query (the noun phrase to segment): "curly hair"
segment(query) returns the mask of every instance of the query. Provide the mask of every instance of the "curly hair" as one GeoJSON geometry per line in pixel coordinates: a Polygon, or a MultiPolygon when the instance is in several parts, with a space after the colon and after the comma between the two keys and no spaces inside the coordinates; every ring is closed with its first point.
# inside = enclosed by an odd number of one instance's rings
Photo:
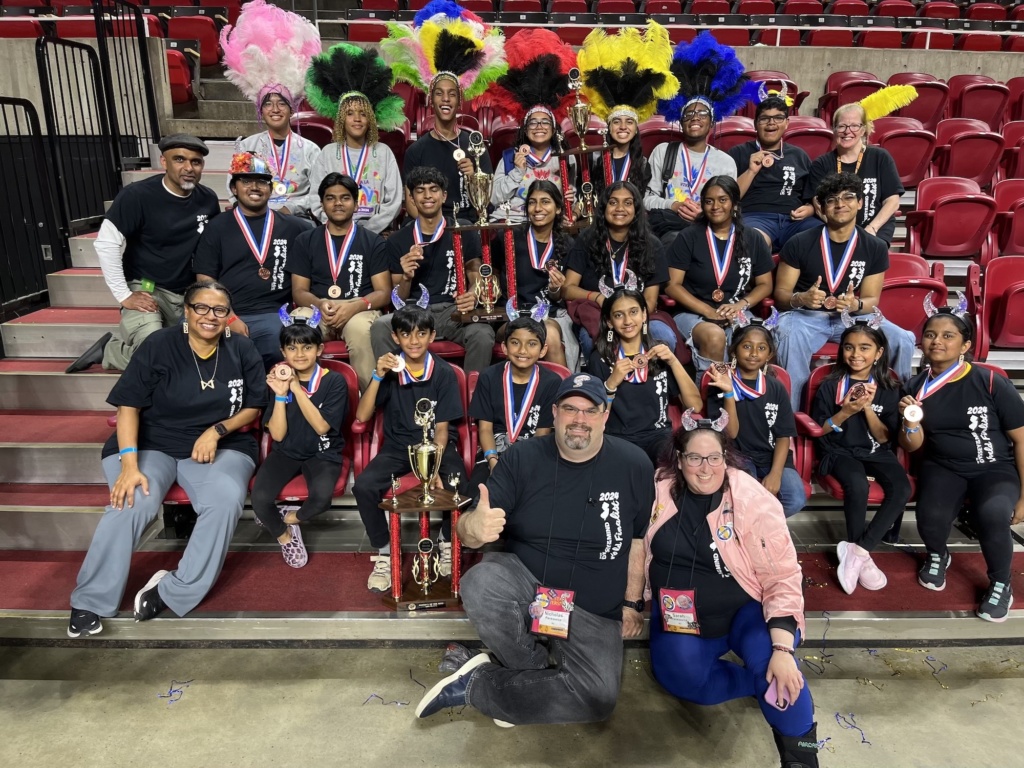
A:
{"type": "Polygon", "coordinates": [[[846,192],[853,192],[859,201],[864,199],[864,188],[863,181],[853,173],[844,171],[840,173],[833,173],[826,176],[815,191],[815,198],[820,206],[824,209],[826,200],[831,196],[846,192]]]}
{"type": "Polygon", "coordinates": [[[643,197],[636,185],[626,181],[618,181],[606,188],[601,194],[595,207],[594,223],[591,228],[591,238],[588,245],[588,253],[591,265],[598,276],[611,276],[610,255],[607,249],[609,238],[608,226],[605,217],[606,209],[612,193],[624,188],[633,197],[635,216],[630,226],[627,238],[629,257],[628,267],[646,288],[655,275],[654,251],[659,242],[651,234],[647,221],[647,216],[643,204],[643,197]]]}

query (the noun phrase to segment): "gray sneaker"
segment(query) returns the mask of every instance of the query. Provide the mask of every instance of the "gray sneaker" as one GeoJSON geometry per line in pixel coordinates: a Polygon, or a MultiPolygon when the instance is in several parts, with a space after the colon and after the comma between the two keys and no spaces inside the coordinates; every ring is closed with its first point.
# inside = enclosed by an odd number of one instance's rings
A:
{"type": "Polygon", "coordinates": [[[927,559],[918,571],[918,581],[921,586],[934,591],[943,591],[946,585],[946,573],[951,563],[951,554],[947,552],[944,558],[936,553],[928,553],[927,559]]]}
{"type": "Polygon", "coordinates": [[[979,618],[989,621],[999,623],[1004,622],[1013,603],[1012,592],[1010,585],[1004,582],[992,582],[983,599],[976,613],[979,618]]]}

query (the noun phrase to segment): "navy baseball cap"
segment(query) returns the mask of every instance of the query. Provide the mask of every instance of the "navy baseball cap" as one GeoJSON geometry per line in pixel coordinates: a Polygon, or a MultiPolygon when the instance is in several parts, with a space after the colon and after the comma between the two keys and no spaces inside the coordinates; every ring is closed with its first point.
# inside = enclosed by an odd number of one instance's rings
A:
{"type": "Polygon", "coordinates": [[[597,377],[584,373],[571,375],[563,380],[556,394],[555,402],[559,402],[567,396],[580,396],[585,397],[597,405],[604,405],[608,402],[603,381],[597,377]]]}

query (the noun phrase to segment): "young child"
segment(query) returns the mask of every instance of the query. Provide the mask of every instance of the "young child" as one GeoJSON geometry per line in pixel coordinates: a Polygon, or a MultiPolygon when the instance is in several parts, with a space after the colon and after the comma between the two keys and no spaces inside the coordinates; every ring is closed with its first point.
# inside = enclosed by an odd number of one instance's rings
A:
{"type": "Polygon", "coordinates": [[[661,342],[652,346],[647,334],[647,305],[643,294],[631,287],[620,287],[607,296],[601,308],[600,334],[588,364],[588,372],[604,380],[611,411],[606,427],[606,432],[631,442],[645,450],[654,463],[658,463],[660,450],[669,440],[672,433],[668,410],[671,398],[679,396],[684,408],[701,409],[700,392],[672,350],[661,342]]]}
{"type": "MultiPolygon", "coordinates": [[[[379,553],[371,557],[373,569],[366,584],[371,591],[388,592],[391,588],[391,556],[401,557],[401,553],[391,553],[387,513],[377,507],[389,487],[392,475],[399,477],[410,473],[407,446],[422,442],[422,429],[413,422],[417,400],[428,398],[434,405],[434,442],[443,453],[434,488],[449,487],[448,476],[457,474],[464,479],[466,470],[456,445],[449,444],[457,437],[448,425],[464,416],[458,381],[452,367],[444,360],[433,356],[427,349],[436,336],[433,316],[429,310],[413,304],[406,304],[393,314],[392,337],[401,350],[398,354],[386,353],[379,358],[370,382],[360,399],[356,416],[359,421],[369,422],[377,408],[383,409],[384,440],[377,454],[356,479],[352,490],[371,545],[379,553]]],[[[441,576],[449,576],[451,572],[450,519],[446,514],[438,540],[441,576]]]]}
{"type": "Polygon", "coordinates": [[[832,372],[815,393],[810,414],[826,433],[818,441],[820,474],[833,476],[843,487],[847,540],[838,543],[839,566],[837,573],[842,588],[851,595],[858,584],[869,590],[879,590],[887,584],[886,576],[875,564],[870,555],[903,512],[911,493],[907,473],[896,457],[893,446],[900,420],[898,409],[900,394],[897,382],[890,377],[885,336],[877,326],[877,319],[849,325],[839,340],[840,357],[832,372]],[[866,523],[870,475],[883,488],[884,499],[870,523],[866,523]]]}
{"type": "Polygon", "coordinates": [[[304,567],[308,557],[298,525],[329,509],[342,466],[343,424],[348,408],[348,390],[343,376],[320,367],[317,360],[324,349],[318,311],[298,310],[290,316],[282,307],[281,314],[285,326],[280,333],[281,351],[291,374],[286,378],[278,377],[276,366],[267,377],[267,384],[274,394],[274,402],[265,410],[264,423],[275,444],[257,471],[251,495],[251,502],[258,522],[275,536],[280,544],[285,562],[293,568],[304,567]],[[276,504],[278,493],[301,472],[308,488],[308,498],[297,511],[289,511],[282,516],[276,504]]]}
{"type": "Polygon", "coordinates": [[[734,330],[728,353],[734,361],[733,369],[721,370],[713,364],[705,374],[711,388],[706,407],[706,417],[716,420],[723,409],[730,414],[726,432],[745,459],[745,470],[760,481],[764,487],[779,498],[786,516],[790,517],[803,509],[807,500],[803,481],[795,468],[790,450],[791,440],[797,433],[795,420],[788,393],[769,365],[774,358],[776,346],[771,330],[775,325],[772,319],[764,322],[753,318],[748,325],[734,330]]]}
{"type": "Polygon", "coordinates": [[[475,497],[479,484],[485,482],[502,454],[515,442],[551,433],[553,425],[553,402],[561,380],[556,373],[538,364],[547,349],[545,324],[524,315],[507,324],[507,335],[501,346],[508,360],[491,366],[480,375],[470,406],[470,415],[476,419],[479,447],[473,472],[470,478],[469,491],[475,497]]]}

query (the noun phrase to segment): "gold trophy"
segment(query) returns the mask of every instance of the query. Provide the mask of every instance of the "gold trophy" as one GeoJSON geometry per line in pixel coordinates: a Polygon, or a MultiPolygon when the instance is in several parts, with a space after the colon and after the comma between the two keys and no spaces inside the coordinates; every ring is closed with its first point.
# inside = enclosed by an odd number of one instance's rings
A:
{"type": "Polygon", "coordinates": [[[434,504],[436,500],[430,492],[430,485],[437,476],[440,468],[441,452],[439,448],[430,438],[430,431],[434,424],[434,412],[432,402],[427,398],[420,398],[415,405],[414,423],[423,429],[423,438],[421,443],[408,446],[408,454],[412,472],[422,484],[422,493],[418,503],[427,506],[434,504]]]}
{"type": "Polygon", "coordinates": [[[568,108],[568,115],[574,130],[580,140],[581,149],[586,147],[585,136],[589,126],[591,111],[591,106],[580,99],[580,92],[583,84],[580,70],[574,67],[568,72],[569,88],[575,92],[575,103],[568,108]]]}
{"type": "Polygon", "coordinates": [[[412,567],[412,573],[415,583],[421,588],[424,595],[429,595],[431,585],[440,578],[440,559],[438,554],[434,552],[434,542],[428,537],[424,537],[417,543],[417,552],[414,556],[412,567]]]}
{"type": "Polygon", "coordinates": [[[478,213],[478,226],[483,227],[487,226],[487,208],[490,203],[493,180],[493,175],[482,171],[480,165],[480,159],[487,150],[482,135],[478,130],[470,132],[468,152],[473,158],[475,171],[466,178],[467,193],[471,203],[478,213]]]}
{"type": "MultiPolygon", "coordinates": [[[[482,264],[479,269],[479,278],[474,287],[473,292],[477,301],[483,308],[483,314],[489,316],[494,313],[495,305],[501,295],[500,284],[490,264],[482,264]]],[[[479,321],[480,316],[473,314],[473,322],[479,321]]]]}
{"type": "Polygon", "coordinates": [[[447,478],[449,484],[453,490],[453,497],[452,501],[456,508],[460,506],[461,502],[459,491],[459,485],[461,478],[461,473],[450,473],[447,478]]]}
{"type": "Polygon", "coordinates": [[[576,202],[574,208],[575,217],[578,221],[583,219],[587,219],[587,226],[593,225],[594,201],[594,188],[592,183],[588,181],[581,184],[580,191],[580,197],[576,202]]]}

